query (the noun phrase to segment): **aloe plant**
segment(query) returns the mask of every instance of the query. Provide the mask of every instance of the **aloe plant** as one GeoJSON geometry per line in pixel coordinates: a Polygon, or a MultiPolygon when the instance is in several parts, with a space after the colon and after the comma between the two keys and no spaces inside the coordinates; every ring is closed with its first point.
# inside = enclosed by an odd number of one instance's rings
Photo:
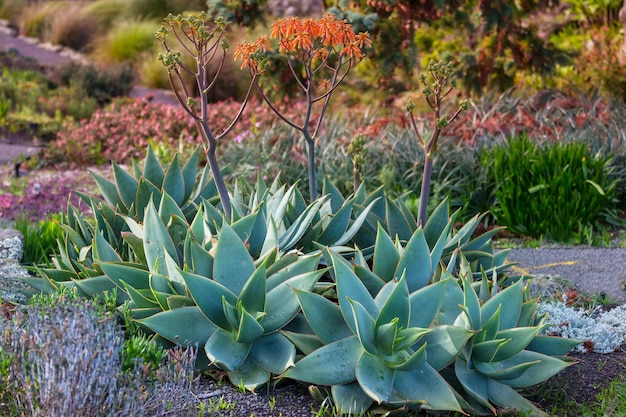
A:
{"type": "Polygon", "coordinates": [[[490,284],[484,275],[481,285],[473,285],[463,277],[459,281],[453,281],[448,288],[447,314],[439,316],[439,323],[450,323],[472,332],[473,336],[463,348],[454,362],[452,384],[461,387],[468,406],[467,410],[474,414],[496,414],[496,407],[514,409],[535,416],[549,416],[523,397],[515,390],[540,383],[572,364],[572,361],[562,357],[581,342],[562,338],[538,335],[544,324],[545,317],[538,315],[538,300],[530,298],[522,280],[500,291],[496,280],[490,284]]]}
{"type": "Polygon", "coordinates": [[[315,292],[296,291],[304,316],[322,346],[310,351],[310,337],[290,333],[295,343],[305,351],[306,356],[281,376],[311,383],[330,386],[334,401],[342,412],[361,413],[375,402],[396,408],[400,407],[463,411],[454,391],[428,360],[428,345],[445,345],[445,349],[433,355],[436,364],[452,362],[472,333],[460,327],[447,326],[435,331],[431,328],[450,278],[431,285],[425,285],[411,292],[406,268],[402,268],[402,277],[385,283],[373,297],[356,272],[339,255],[329,252],[337,285],[338,306],[315,292]]]}

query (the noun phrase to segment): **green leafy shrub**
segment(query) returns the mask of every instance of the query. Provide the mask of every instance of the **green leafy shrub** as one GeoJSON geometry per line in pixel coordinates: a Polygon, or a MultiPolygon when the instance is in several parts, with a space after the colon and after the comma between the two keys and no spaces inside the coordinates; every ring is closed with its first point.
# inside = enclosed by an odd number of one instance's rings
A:
{"type": "Polygon", "coordinates": [[[578,229],[601,219],[601,213],[614,202],[617,181],[610,178],[611,159],[590,153],[585,143],[549,144],[538,144],[523,136],[510,139],[507,143],[496,146],[484,152],[481,156],[481,163],[489,169],[489,174],[496,185],[495,195],[497,200],[494,214],[499,224],[507,226],[512,232],[535,237],[543,236],[560,241],[570,241],[578,229]]]}
{"type": "Polygon", "coordinates": [[[97,66],[90,64],[81,64],[76,62],[72,62],[56,69],[52,77],[62,85],[72,87],[81,88],[85,91],[86,95],[96,100],[100,106],[107,104],[114,98],[128,95],[132,89],[134,82],[134,77],[131,68],[127,65],[121,64],[102,66],[97,66]]]}
{"type": "Polygon", "coordinates": [[[49,163],[67,162],[81,166],[101,164],[110,161],[124,163],[141,156],[139,149],[145,149],[151,141],[166,143],[174,149],[178,148],[179,142],[197,144],[192,123],[183,111],[172,106],[151,103],[149,99],[142,99],[116,102],[106,109],[96,111],[91,119],[81,121],[78,127],[72,121],[66,121],[58,134],[56,139],[46,151],[45,159],[49,163]]]}

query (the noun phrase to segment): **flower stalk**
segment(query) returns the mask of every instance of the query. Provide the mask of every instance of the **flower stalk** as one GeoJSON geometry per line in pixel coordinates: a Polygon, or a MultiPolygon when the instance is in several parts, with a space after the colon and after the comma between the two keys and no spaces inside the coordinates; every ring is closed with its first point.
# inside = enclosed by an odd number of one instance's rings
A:
{"type": "Polygon", "coordinates": [[[410,99],[406,106],[406,110],[409,114],[413,130],[424,149],[424,162],[418,214],[418,225],[426,225],[427,212],[433,166],[433,160],[441,133],[445,127],[449,125],[458,117],[460,113],[468,108],[468,103],[466,99],[460,101],[458,108],[452,116],[442,115],[442,104],[445,98],[449,96],[456,87],[456,77],[453,64],[442,61],[436,62],[431,60],[426,69],[427,74],[421,73],[420,82],[424,87],[422,91],[429,106],[434,112],[434,129],[430,138],[426,141],[422,138],[414,113],[415,105],[410,99]]]}
{"type": "Polygon", "coordinates": [[[253,78],[253,82],[262,98],[281,120],[301,133],[307,144],[309,191],[311,202],[317,197],[317,188],[315,154],[315,143],[321,129],[322,123],[330,102],[331,96],[353,67],[364,58],[364,49],[372,44],[368,33],[355,34],[351,26],[347,22],[338,20],[332,15],[326,15],[320,18],[309,18],[305,19],[296,17],[277,19],[274,23],[269,37],[261,37],[255,41],[238,43],[234,56],[242,61],[241,69],[248,68],[253,78]],[[301,93],[301,97],[305,104],[305,111],[300,119],[286,117],[272,101],[259,81],[258,76],[266,71],[269,64],[268,55],[274,51],[271,40],[277,41],[279,53],[285,56],[290,73],[301,93]],[[319,104],[320,108],[319,113],[314,114],[313,107],[319,104]]]}

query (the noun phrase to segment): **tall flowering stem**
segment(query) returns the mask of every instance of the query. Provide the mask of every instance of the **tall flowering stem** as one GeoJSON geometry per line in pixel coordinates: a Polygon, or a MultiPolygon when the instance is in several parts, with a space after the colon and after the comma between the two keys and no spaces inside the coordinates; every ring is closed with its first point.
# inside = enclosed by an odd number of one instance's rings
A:
{"type": "Polygon", "coordinates": [[[166,52],[159,55],[159,59],[167,69],[169,81],[178,101],[195,122],[196,127],[205,145],[205,151],[221,202],[224,213],[229,219],[233,213],[229,195],[218,162],[216,153],[218,141],[230,132],[242,115],[254,85],[255,74],[245,97],[238,111],[233,117],[229,126],[219,133],[214,132],[210,125],[208,95],[217,83],[229,46],[223,34],[227,24],[225,18],[219,17],[212,21],[206,13],[202,13],[196,16],[170,15],[166,18],[156,36],[162,43],[166,52]],[[194,65],[186,65],[181,58],[181,52],[171,48],[167,41],[172,38],[185,54],[193,57],[194,65]],[[183,81],[185,76],[192,76],[195,80],[199,98],[193,93],[183,81]],[[213,75],[209,70],[210,64],[217,59],[217,69],[213,75]]]}
{"type": "Polygon", "coordinates": [[[317,196],[315,153],[315,141],[320,131],[332,94],[354,66],[364,58],[364,49],[372,44],[368,33],[355,34],[351,25],[331,15],[326,15],[320,18],[303,18],[293,17],[277,19],[273,24],[269,38],[265,36],[253,42],[238,43],[234,57],[242,61],[241,69],[248,68],[259,92],[263,99],[278,116],[284,122],[301,132],[307,143],[310,199],[314,200],[317,196]],[[265,71],[269,54],[275,52],[272,40],[277,46],[278,52],[286,57],[288,66],[297,86],[301,91],[305,106],[304,114],[298,118],[289,118],[280,111],[267,95],[257,76],[265,71]],[[321,109],[314,117],[313,109],[318,103],[321,109]]]}
{"type": "Polygon", "coordinates": [[[422,73],[419,80],[423,86],[422,92],[429,106],[433,111],[434,115],[432,135],[427,141],[423,139],[414,114],[415,106],[412,100],[408,102],[406,109],[410,116],[412,127],[419,141],[423,147],[425,156],[418,214],[418,221],[420,225],[425,225],[426,221],[434,155],[436,151],[442,130],[455,120],[461,112],[468,108],[468,100],[461,100],[457,110],[450,116],[442,114],[442,104],[445,98],[449,96],[456,87],[456,79],[454,67],[451,63],[442,61],[436,62],[431,60],[426,69],[427,74],[422,73]]]}

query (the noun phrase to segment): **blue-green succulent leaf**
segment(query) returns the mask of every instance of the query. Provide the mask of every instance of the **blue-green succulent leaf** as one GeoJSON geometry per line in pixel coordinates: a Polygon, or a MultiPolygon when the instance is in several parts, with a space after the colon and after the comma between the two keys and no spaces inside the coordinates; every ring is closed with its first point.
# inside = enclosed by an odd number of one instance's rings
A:
{"type": "Polygon", "coordinates": [[[130,208],[134,204],[137,192],[138,182],[133,176],[124,170],[117,164],[114,161],[113,166],[113,170],[115,181],[119,196],[122,202],[126,208],[130,208]]]}
{"type": "Polygon", "coordinates": [[[453,324],[458,316],[463,312],[460,306],[463,305],[464,299],[464,293],[456,279],[452,279],[447,287],[442,300],[439,312],[437,315],[437,320],[439,325],[448,324],[453,324]]]}
{"type": "Polygon", "coordinates": [[[185,185],[183,175],[180,168],[178,154],[175,154],[165,174],[163,185],[164,192],[170,195],[179,206],[183,205],[185,193],[185,185]]]}
{"type": "Polygon", "coordinates": [[[409,293],[407,285],[407,281],[404,277],[398,282],[391,282],[385,285],[388,286],[392,286],[393,290],[382,306],[376,319],[376,328],[384,324],[388,323],[397,318],[399,328],[407,328],[409,324],[410,312],[409,293]]]}
{"type": "Polygon", "coordinates": [[[519,319],[523,301],[523,295],[522,280],[519,280],[514,284],[506,288],[488,300],[481,308],[482,317],[485,321],[494,314],[501,304],[505,307],[501,310],[500,319],[500,330],[516,327],[519,319]]]}
{"type": "Polygon", "coordinates": [[[236,335],[234,335],[236,341],[240,343],[250,343],[257,340],[264,334],[264,330],[255,317],[241,306],[239,302],[239,320],[240,318],[238,329],[236,335]]]}
{"type": "Polygon", "coordinates": [[[519,353],[527,347],[535,337],[540,329],[540,327],[518,327],[516,328],[506,329],[497,333],[496,338],[510,340],[510,342],[500,348],[493,360],[494,361],[501,361],[509,358],[519,353]]]}
{"type": "Polygon", "coordinates": [[[398,396],[412,402],[417,400],[426,402],[425,408],[432,410],[441,410],[463,412],[456,398],[454,391],[435,369],[426,363],[412,371],[395,371],[394,389],[398,396]]]}
{"type": "Polygon", "coordinates": [[[427,356],[427,362],[437,370],[441,370],[450,364],[459,354],[461,350],[474,333],[461,327],[450,325],[440,325],[433,328],[432,331],[425,335],[420,341],[426,344],[427,356]]]}
{"type": "Polygon", "coordinates": [[[356,333],[365,351],[372,355],[377,355],[378,353],[375,330],[375,323],[372,317],[361,304],[349,298],[348,299],[352,309],[352,313],[356,324],[356,333]]]}
{"type": "Polygon", "coordinates": [[[222,299],[225,298],[226,301],[233,305],[237,303],[237,296],[224,286],[217,282],[208,278],[185,271],[180,271],[189,289],[189,292],[199,308],[207,318],[221,328],[226,329],[233,330],[233,328],[225,316],[222,299]]]}
{"type": "Polygon", "coordinates": [[[489,400],[488,383],[489,379],[474,369],[469,369],[466,361],[458,357],[455,362],[455,374],[466,393],[474,400],[491,411],[495,415],[497,412],[489,400]]]}
{"type": "Polygon", "coordinates": [[[143,177],[148,180],[160,189],[162,186],[164,176],[164,172],[162,167],[155,155],[152,147],[148,147],[147,153],[144,162],[143,173],[143,177]]]}
{"type": "Polygon", "coordinates": [[[507,385],[518,388],[531,386],[544,381],[569,366],[572,363],[561,359],[535,352],[525,350],[508,359],[499,362],[485,363],[475,363],[476,369],[491,379],[495,379],[507,385]]]}
{"type": "Polygon", "coordinates": [[[429,328],[436,316],[440,312],[446,290],[451,279],[447,279],[426,286],[414,292],[409,295],[410,315],[408,326],[414,327],[429,328]]]}
{"type": "Polygon", "coordinates": [[[227,372],[229,378],[232,384],[238,387],[242,386],[247,390],[253,392],[259,387],[266,385],[270,378],[270,373],[249,356],[236,370],[227,372]]]}
{"type": "Polygon", "coordinates": [[[155,208],[154,204],[150,203],[147,208],[144,220],[144,249],[148,263],[151,272],[167,274],[165,256],[165,252],[169,253],[174,259],[178,259],[178,255],[177,250],[165,226],[161,220],[155,208]]]}
{"type": "Polygon", "coordinates": [[[100,230],[95,232],[93,249],[94,253],[94,261],[98,262],[122,262],[122,260],[118,254],[115,250],[104,237],[100,230]]]}
{"type": "Polygon", "coordinates": [[[266,297],[266,282],[265,265],[262,265],[255,270],[243,287],[239,296],[239,300],[245,309],[251,313],[254,314],[265,311],[266,297]]]}
{"type": "Polygon", "coordinates": [[[103,271],[109,278],[113,282],[121,289],[125,288],[121,281],[123,280],[130,286],[137,289],[149,289],[149,280],[150,272],[133,266],[123,264],[103,262],[99,265],[103,271]]]}
{"type": "Polygon", "coordinates": [[[217,328],[208,320],[196,306],[187,306],[161,312],[139,320],[139,322],[147,327],[157,334],[174,343],[184,345],[187,343],[196,344],[204,344],[217,328]]]}
{"type": "Polygon", "coordinates": [[[270,333],[279,330],[294,318],[300,310],[300,306],[294,290],[302,290],[311,291],[319,279],[327,271],[325,270],[307,272],[289,279],[267,293],[267,299],[264,317],[259,321],[266,333],[270,333]]]}
{"type": "Polygon", "coordinates": [[[395,371],[387,366],[379,357],[365,353],[361,357],[357,364],[356,371],[356,377],[362,389],[372,398],[380,404],[388,401],[391,395],[394,383],[394,379],[395,371]]]}
{"type": "Polygon", "coordinates": [[[431,263],[430,251],[424,235],[423,229],[419,228],[413,235],[406,245],[398,263],[396,270],[394,274],[397,279],[405,273],[410,293],[426,286],[429,282],[432,275],[433,269],[431,263]]]}
{"type": "Polygon", "coordinates": [[[263,336],[254,342],[249,355],[254,358],[256,362],[273,374],[281,374],[290,367],[294,365],[296,352],[293,343],[283,335],[279,333],[271,333],[273,334],[263,336]]]}
{"type": "Polygon", "coordinates": [[[196,177],[199,160],[199,155],[201,147],[198,145],[191,155],[187,160],[184,165],[181,172],[183,177],[184,187],[184,194],[183,201],[187,201],[191,197],[196,181],[196,177]]]}
{"type": "Polygon", "coordinates": [[[251,348],[251,343],[240,343],[236,342],[231,332],[218,328],[209,338],[205,345],[205,351],[210,362],[223,370],[234,371],[238,369],[247,358],[251,348]]]}
{"type": "Polygon", "coordinates": [[[328,386],[333,385],[346,384],[355,381],[356,377],[356,365],[361,356],[364,352],[358,339],[355,335],[350,337],[328,344],[314,351],[297,362],[294,367],[289,368],[282,376],[296,380],[309,383],[328,386]]]}
{"type": "Polygon", "coordinates": [[[395,274],[400,256],[400,255],[392,240],[384,230],[381,224],[379,222],[378,226],[376,239],[374,249],[373,268],[373,272],[383,280],[386,282],[390,281],[395,278],[395,274]]]}
{"type": "Polygon", "coordinates": [[[337,286],[338,301],[345,320],[350,329],[356,334],[356,326],[352,312],[351,303],[347,300],[349,298],[360,303],[371,316],[378,316],[378,310],[373,299],[368,290],[350,267],[344,263],[343,259],[333,252],[329,251],[334,269],[337,286]]]}
{"type": "Polygon", "coordinates": [[[340,310],[339,306],[321,295],[307,291],[297,291],[295,292],[304,315],[307,321],[314,332],[325,345],[347,337],[354,334],[346,324],[340,310]]]}
{"type": "Polygon", "coordinates": [[[235,294],[239,294],[250,276],[255,272],[255,265],[244,244],[232,228],[226,223],[224,223],[220,232],[214,258],[213,269],[213,279],[223,285],[235,294]]]}
{"type": "Polygon", "coordinates": [[[357,382],[352,382],[352,383],[340,385],[333,385],[331,388],[331,392],[334,404],[337,408],[337,412],[341,415],[347,414],[354,415],[365,415],[365,413],[374,402],[370,396],[366,393],[363,390],[357,382]]]}
{"type": "Polygon", "coordinates": [[[549,417],[549,415],[536,407],[536,406],[522,396],[509,386],[494,380],[488,380],[487,386],[489,398],[496,404],[501,407],[518,411],[522,413],[527,413],[535,417],[549,417]]]}
{"type": "Polygon", "coordinates": [[[554,336],[536,335],[526,349],[532,351],[552,356],[558,356],[567,354],[571,350],[583,342],[583,341],[554,336]]]}

